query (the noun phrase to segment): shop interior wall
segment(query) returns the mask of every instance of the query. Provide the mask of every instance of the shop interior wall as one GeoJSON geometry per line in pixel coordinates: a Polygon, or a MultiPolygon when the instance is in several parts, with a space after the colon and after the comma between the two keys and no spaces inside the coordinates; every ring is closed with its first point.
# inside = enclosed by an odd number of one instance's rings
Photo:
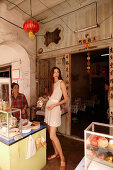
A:
{"type": "Polygon", "coordinates": [[[7,58],[3,58],[4,52],[2,52],[1,59],[1,64],[9,64],[13,66],[12,68],[21,70],[20,74],[21,76],[20,80],[18,81],[20,85],[20,91],[26,95],[29,105],[31,105],[35,103],[36,101],[36,84],[35,79],[36,69],[36,39],[32,40],[29,39],[27,33],[25,33],[23,29],[21,29],[23,26],[24,21],[21,14],[17,11],[15,9],[10,11],[7,10],[7,6],[1,0],[0,5],[0,17],[1,15],[4,19],[0,18],[0,46],[3,45],[9,46],[7,47],[9,48],[10,48],[10,54],[11,52],[11,50],[17,52],[14,50],[18,49],[17,50],[18,55],[12,56],[11,60],[9,61],[8,57],[8,53],[6,48],[4,49],[6,54],[7,51],[7,58]],[[17,27],[10,23],[4,20],[5,19],[15,24],[16,25],[20,26],[18,27],[17,27]],[[20,56],[19,55],[19,50],[18,52],[19,47],[22,50],[20,56]],[[14,44],[15,47],[11,46],[11,49],[10,46],[10,44],[14,44]],[[25,61],[26,56],[26,54],[28,59],[26,60],[25,61]],[[20,61],[21,59],[24,63],[22,63],[20,61]],[[18,56],[18,58],[14,57],[17,56],[18,56]],[[23,51],[22,49],[23,47],[23,51]],[[28,72],[27,70],[28,68],[28,72]]]}

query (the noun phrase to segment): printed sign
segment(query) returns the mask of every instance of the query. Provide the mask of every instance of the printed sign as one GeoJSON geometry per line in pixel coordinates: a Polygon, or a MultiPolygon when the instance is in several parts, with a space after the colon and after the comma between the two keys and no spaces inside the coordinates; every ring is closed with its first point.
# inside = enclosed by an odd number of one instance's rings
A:
{"type": "Polygon", "coordinates": [[[12,72],[12,80],[16,80],[20,79],[20,69],[13,69],[12,72]]]}

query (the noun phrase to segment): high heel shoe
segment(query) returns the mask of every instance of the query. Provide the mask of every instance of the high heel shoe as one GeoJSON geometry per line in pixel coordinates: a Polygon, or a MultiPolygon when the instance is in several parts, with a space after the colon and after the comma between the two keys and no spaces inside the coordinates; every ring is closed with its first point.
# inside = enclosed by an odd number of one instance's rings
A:
{"type": "Polygon", "coordinates": [[[49,155],[48,160],[51,160],[55,158],[59,158],[60,157],[59,154],[54,154],[50,156],[49,155]]]}
{"type": "Polygon", "coordinates": [[[61,160],[60,169],[61,170],[65,170],[66,168],[66,163],[65,158],[62,162],[61,160]]]}

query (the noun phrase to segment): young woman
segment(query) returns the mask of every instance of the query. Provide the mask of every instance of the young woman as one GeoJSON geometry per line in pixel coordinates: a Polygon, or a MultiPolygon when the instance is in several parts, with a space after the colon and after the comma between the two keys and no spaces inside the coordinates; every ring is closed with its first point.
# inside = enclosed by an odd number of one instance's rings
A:
{"type": "Polygon", "coordinates": [[[42,97],[40,97],[40,100],[47,101],[46,107],[45,110],[45,119],[44,121],[46,122],[50,137],[51,140],[54,148],[55,153],[49,157],[48,156],[48,160],[54,159],[55,158],[59,158],[60,156],[61,161],[60,166],[60,170],[65,170],[65,158],[63,154],[60,142],[57,136],[56,135],[56,128],[61,125],[61,112],[60,105],[61,105],[67,102],[68,99],[67,94],[66,87],[64,82],[61,76],[61,72],[59,68],[54,66],[50,72],[49,79],[49,95],[48,99],[46,99],[42,97]],[[61,101],[62,96],[63,94],[63,98],[61,101]]]}

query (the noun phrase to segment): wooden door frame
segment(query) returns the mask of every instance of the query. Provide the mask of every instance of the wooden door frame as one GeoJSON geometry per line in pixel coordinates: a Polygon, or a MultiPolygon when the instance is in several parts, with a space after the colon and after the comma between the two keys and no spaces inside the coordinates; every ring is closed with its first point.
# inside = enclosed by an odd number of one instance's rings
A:
{"type": "Polygon", "coordinates": [[[109,124],[113,124],[113,100],[112,102],[113,98],[113,46],[109,46],[109,124]]]}
{"type": "Polygon", "coordinates": [[[68,95],[68,101],[67,106],[68,108],[68,112],[66,116],[66,135],[71,135],[71,54],[67,53],[69,54],[65,54],[65,82],[68,95]]]}

